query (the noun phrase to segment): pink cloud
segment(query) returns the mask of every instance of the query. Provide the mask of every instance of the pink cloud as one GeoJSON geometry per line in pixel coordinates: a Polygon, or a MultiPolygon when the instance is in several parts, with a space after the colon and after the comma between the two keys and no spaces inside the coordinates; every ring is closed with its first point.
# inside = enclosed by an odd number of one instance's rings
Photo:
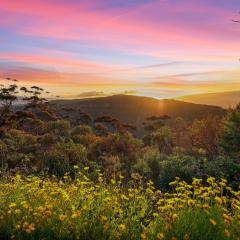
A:
{"type": "MultiPolygon", "coordinates": [[[[63,58],[58,57],[54,56],[51,56],[51,54],[46,55],[32,54],[21,54],[9,52],[5,53],[0,53],[0,60],[7,61],[17,62],[22,63],[26,63],[32,65],[48,65],[48,66],[61,68],[70,67],[71,69],[75,69],[79,71],[79,72],[84,71],[89,71],[94,69],[94,71],[110,71],[117,68],[115,67],[111,66],[84,60],[80,60],[72,58],[67,58],[66,56],[63,58]]],[[[48,53],[51,53],[51,51],[48,51],[48,53]]]]}
{"type": "Polygon", "coordinates": [[[6,69],[2,68],[0,71],[0,80],[2,76],[2,78],[9,77],[14,78],[20,80],[20,83],[41,84],[43,83],[49,85],[54,85],[58,89],[58,84],[65,85],[74,86],[78,88],[82,86],[91,86],[91,85],[95,86],[100,85],[111,86],[115,85],[117,86],[124,85],[129,84],[127,85],[136,84],[133,82],[127,82],[121,79],[104,77],[96,75],[92,75],[77,73],[60,72],[54,71],[41,70],[34,68],[19,68],[10,68],[6,69]]]}
{"type": "MultiPolygon", "coordinates": [[[[91,10],[87,4],[83,5],[57,4],[53,2],[24,0],[20,2],[16,0],[9,1],[2,0],[0,8],[6,11],[29,15],[32,19],[32,23],[21,26],[16,30],[23,34],[31,36],[60,39],[64,41],[70,40],[91,42],[105,46],[127,51],[132,48],[136,52],[143,49],[147,49],[151,46],[160,49],[164,45],[167,49],[176,48],[183,46],[194,51],[198,45],[202,47],[206,50],[216,50],[226,48],[233,52],[240,48],[237,40],[237,36],[239,37],[239,32],[232,30],[230,19],[231,13],[226,10],[204,6],[198,1],[191,3],[184,1],[178,4],[175,3],[173,8],[167,1],[158,1],[151,4],[147,4],[132,10],[124,12],[117,10],[91,10]],[[209,21],[207,24],[200,20],[193,19],[193,23],[188,19],[179,19],[184,13],[199,14],[204,14],[209,21]],[[143,18],[144,13],[149,16],[150,20],[143,18]],[[230,38],[230,33],[235,33],[236,36],[230,38]],[[164,16],[166,11],[169,17],[164,16]],[[158,17],[159,21],[153,19],[158,17]],[[229,41],[225,41],[227,37],[229,41]]],[[[16,14],[16,18],[20,17],[16,14]]]]}

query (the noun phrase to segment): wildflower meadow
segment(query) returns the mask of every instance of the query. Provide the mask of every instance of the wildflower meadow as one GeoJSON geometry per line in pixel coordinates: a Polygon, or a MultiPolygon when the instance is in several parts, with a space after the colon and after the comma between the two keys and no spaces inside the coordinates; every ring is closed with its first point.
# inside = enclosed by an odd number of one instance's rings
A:
{"type": "Polygon", "coordinates": [[[31,176],[27,177],[18,175],[2,180],[0,184],[0,233],[1,239],[128,239],[166,239],[173,240],[182,239],[186,240],[207,239],[235,239],[240,239],[240,192],[232,189],[224,178],[219,181],[210,176],[204,183],[201,179],[194,178],[190,185],[178,178],[169,184],[172,189],[171,193],[165,193],[156,189],[151,181],[144,183],[135,178],[126,183],[121,175],[117,178],[107,181],[100,172],[96,171],[96,175],[92,180],[88,174],[87,168],[81,172],[76,168],[76,175],[73,180],[67,173],[61,181],[55,177],[41,177],[31,176]]]}

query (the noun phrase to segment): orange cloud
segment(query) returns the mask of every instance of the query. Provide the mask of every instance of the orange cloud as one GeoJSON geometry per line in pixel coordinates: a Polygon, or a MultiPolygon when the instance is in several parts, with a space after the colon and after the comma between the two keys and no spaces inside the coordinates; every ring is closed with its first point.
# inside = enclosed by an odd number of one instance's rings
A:
{"type": "Polygon", "coordinates": [[[200,72],[171,75],[156,78],[156,81],[152,82],[152,85],[158,88],[178,89],[193,90],[199,92],[204,91],[208,92],[231,91],[235,90],[240,89],[240,69],[234,69],[230,71],[226,71],[200,72]]]}

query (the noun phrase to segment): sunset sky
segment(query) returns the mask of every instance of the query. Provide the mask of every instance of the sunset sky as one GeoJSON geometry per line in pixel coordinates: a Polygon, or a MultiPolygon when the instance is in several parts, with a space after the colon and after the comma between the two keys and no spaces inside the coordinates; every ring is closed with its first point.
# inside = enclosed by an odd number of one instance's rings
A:
{"type": "Polygon", "coordinates": [[[173,97],[195,93],[240,90],[240,24],[234,23],[233,19],[239,19],[240,1],[236,0],[33,0],[0,0],[0,81],[7,77],[18,78],[22,84],[37,84],[60,96],[73,98],[77,97],[100,96],[108,94],[123,93],[150,96],[160,98],[173,97]]]}

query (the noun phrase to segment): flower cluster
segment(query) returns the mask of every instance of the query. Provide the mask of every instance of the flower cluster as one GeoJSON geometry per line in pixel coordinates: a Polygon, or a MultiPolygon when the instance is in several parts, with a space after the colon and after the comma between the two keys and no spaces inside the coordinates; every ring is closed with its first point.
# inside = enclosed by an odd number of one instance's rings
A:
{"type": "Polygon", "coordinates": [[[182,239],[186,240],[195,239],[240,239],[240,191],[234,191],[224,178],[218,181],[210,176],[205,183],[200,179],[193,179],[192,184],[188,184],[178,178],[170,184],[174,190],[170,193],[166,193],[156,190],[152,182],[138,184],[136,179],[126,185],[122,181],[123,176],[107,182],[101,173],[97,171],[97,180],[91,180],[85,168],[84,173],[79,172],[73,181],[68,174],[61,180],[54,177],[48,178],[16,176],[0,182],[0,234],[2,239],[125,239],[169,239],[173,240],[182,239]]]}

